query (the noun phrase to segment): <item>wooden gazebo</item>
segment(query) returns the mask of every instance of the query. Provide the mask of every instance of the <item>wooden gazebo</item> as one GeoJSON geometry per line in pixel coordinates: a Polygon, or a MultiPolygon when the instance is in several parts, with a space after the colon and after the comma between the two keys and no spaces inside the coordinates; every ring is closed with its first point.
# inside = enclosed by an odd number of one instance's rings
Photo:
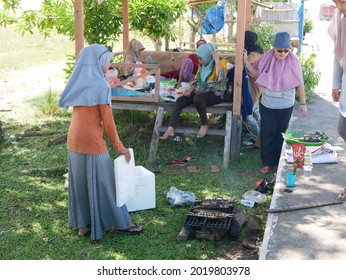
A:
{"type": "MultiPolygon", "coordinates": [[[[236,41],[235,64],[235,74],[233,106],[232,113],[231,155],[232,160],[240,155],[241,137],[241,95],[242,83],[243,61],[244,39],[245,30],[249,30],[251,17],[251,0],[238,1],[238,11],[237,24],[236,41]]],[[[75,50],[76,56],[84,46],[84,32],[83,9],[83,0],[74,0],[75,31],[75,50]]],[[[122,8],[123,12],[123,51],[127,48],[129,41],[129,19],[128,14],[129,10],[128,8],[129,0],[122,0],[123,6],[122,8]]],[[[214,2],[216,0],[189,0],[197,5],[197,3],[214,2]]]]}

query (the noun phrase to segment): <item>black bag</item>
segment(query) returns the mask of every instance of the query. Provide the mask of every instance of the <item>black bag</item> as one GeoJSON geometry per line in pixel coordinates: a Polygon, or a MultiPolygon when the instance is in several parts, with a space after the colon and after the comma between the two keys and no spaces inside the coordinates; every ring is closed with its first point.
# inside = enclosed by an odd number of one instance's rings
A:
{"type": "Polygon", "coordinates": [[[224,93],[224,101],[227,102],[233,102],[233,93],[234,81],[233,79],[229,79],[227,83],[226,89],[224,93]]]}

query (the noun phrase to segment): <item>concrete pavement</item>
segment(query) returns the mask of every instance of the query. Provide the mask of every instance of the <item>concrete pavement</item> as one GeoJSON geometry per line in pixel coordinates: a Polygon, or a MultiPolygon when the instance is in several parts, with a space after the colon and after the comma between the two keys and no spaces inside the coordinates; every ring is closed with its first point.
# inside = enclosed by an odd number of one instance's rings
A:
{"type": "MultiPolygon", "coordinates": [[[[338,155],[339,162],[335,164],[314,164],[312,173],[312,177],[310,181],[304,179],[302,170],[298,169],[296,184],[299,188],[295,189],[292,193],[286,193],[285,173],[291,167],[287,163],[283,152],[278,169],[275,188],[270,208],[290,207],[308,204],[316,204],[336,201],[338,196],[346,185],[346,144],[339,136],[337,132],[337,126],[339,115],[337,104],[331,101],[332,53],[332,44],[324,34],[328,23],[321,22],[321,26],[311,38],[309,44],[304,47],[308,56],[310,50],[318,55],[316,61],[322,74],[320,83],[316,90],[313,103],[308,104],[308,118],[302,118],[299,113],[299,104],[295,106],[293,116],[288,131],[297,130],[312,132],[319,130],[325,132],[331,139],[329,143],[336,147],[338,155]]],[[[341,260],[346,259],[346,202],[342,204],[274,214],[268,214],[268,218],[259,259],[264,260],[341,260]]]]}
{"type": "MultiPolygon", "coordinates": [[[[266,260],[319,260],[346,259],[346,203],[342,204],[281,213],[269,214],[259,259],[266,260]]],[[[296,185],[300,187],[291,193],[286,193],[285,173],[289,166],[286,162],[285,156],[282,155],[278,169],[274,193],[270,208],[278,208],[295,206],[307,204],[315,204],[335,201],[342,190],[346,185],[346,144],[337,136],[338,109],[327,101],[317,96],[314,103],[308,105],[309,115],[305,121],[298,117],[293,119],[290,130],[314,131],[319,130],[325,132],[331,139],[330,143],[337,148],[339,162],[335,164],[314,164],[310,182],[303,178],[303,171],[298,168],[296,185]]],[[[298,115],[299,105],[294,109],[294,116],[298,115]]]]}

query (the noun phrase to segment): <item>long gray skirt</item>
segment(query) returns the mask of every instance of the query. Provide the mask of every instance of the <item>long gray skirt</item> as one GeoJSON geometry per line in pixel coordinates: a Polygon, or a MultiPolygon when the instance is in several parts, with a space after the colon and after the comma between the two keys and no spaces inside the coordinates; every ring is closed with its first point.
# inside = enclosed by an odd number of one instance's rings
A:
{"type": "Polygon", "coordinates": [[[68,151],[68,180],[69,184],[68,209],[68,226],[72,228],[78,228],[91,227],[91,240],[101,240],[103,236],[103,230],[108,230],[114,227],[125,229],[131,220],[126,205],[119,208],[116,204],[115,177],[113,164],[108,153],[94,155],[84,154],[68,151]]]}

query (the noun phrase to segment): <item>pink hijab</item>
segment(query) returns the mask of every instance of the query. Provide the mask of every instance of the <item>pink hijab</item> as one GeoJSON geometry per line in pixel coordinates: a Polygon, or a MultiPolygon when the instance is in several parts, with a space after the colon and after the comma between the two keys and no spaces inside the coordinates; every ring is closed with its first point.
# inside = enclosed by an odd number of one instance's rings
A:
{"type": "Polygon", "coordinates": [[[335,56],[339,62],[344,71],[346,71],[346,20],[346,16],[345,16],[341,13],[339,9],[336,9],[331,23],[328,32],[331,38],[333,39],[334,43],[334,52],[335,56]]]}
{"type": "Polygon", "coordinates": [[[259,75],[255,82],[259,86],[264,87],[272,91],[276,91],[277,92],[287,90],[303,85],[302,68],[299,60],[297,56],[290,51],[285,59],[280,60],[276,58],[274,53],[276,49],[272,49],[264,54],[256,61],[251,65],[258,71],[259,75]]]}

